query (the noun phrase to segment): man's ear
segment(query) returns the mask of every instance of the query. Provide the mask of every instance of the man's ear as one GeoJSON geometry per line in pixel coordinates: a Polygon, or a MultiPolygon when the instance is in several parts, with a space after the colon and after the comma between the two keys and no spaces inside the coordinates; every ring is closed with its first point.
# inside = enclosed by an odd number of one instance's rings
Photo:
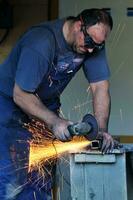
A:
{"type": "Polygon", "coordinates": [[[81,31],[82,29],[82,24],[80,20],[78,21],[76,21],[75,24],[75,30],[77,31],[81,31]]]}

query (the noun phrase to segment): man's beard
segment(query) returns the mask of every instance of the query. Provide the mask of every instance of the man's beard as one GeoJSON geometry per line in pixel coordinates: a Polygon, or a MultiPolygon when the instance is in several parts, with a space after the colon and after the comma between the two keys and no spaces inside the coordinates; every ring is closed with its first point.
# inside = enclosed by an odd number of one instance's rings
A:
{"type": "Polygon", "coordinates": [[[71,49],[76,53],[84,55],[85,54],[87,53],[80,51],[80,49],[76,44],[74,41],[71,45],[71,49]]]}
{"type": "Polygon", "coordinates": [[[72,51],[73,51],[78,54],[85,55],[89,55],[93,54],[87,51],[88,50],[84,51],[80,50],[80,48],[84,48],[84,46],[81,47],[81,46],[78,47],[74,41],[71,45],[71,47],[72,51]]]}

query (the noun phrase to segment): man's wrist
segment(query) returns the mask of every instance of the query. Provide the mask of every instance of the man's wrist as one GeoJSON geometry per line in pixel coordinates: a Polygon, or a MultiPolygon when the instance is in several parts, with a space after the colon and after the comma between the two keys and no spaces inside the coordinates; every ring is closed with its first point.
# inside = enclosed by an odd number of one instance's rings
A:
{"type": "Polygon", "coordinates": [[[106,128],[99,128],[98,131],[97,139],[102,139],[103,137],[103,133],[108,131],[107,130],[106,128]]]}
{"type": "Polygon", "coordinates": [[[107,129],[105,128],[100,128],[99,127],[98,132],[101,133],[107,132],[107,129]]]}

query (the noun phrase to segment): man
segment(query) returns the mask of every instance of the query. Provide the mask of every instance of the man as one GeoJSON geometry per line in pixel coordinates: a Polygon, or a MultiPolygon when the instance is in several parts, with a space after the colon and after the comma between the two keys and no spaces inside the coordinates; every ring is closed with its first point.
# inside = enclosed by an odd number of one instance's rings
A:
{"type": "Polygon", "coordinates": [[[110,106],[109,85],[108,81],[109,77],[109,71],[106,59],[105,50],[105,41],[111,30],[113,25],[112,18],[108,13],[101,9],[88,9],[83,11],[76,17],[68,17],[67,19],[63,19],[41,24],[30,29],[22,36],[4,63],[0,67],[0,139],[1,143],[0,148],[0,168],[2,169],[0,173],[0,196],[2,200],[13,199],[19,199],[23,200],[30,199],[47,199],[51,186],[43,187],[44,191],[39,190],[31,184],[24,188],[27,178],[26,174],[21,172],[23,170],[14,170],[18,168],[16,158],[13,165],[13,160],[10,154],[10,147],[14,146],[14,140],[20,148],[19,157],[20,155],[19,162],[24,156],[28,158],[28,153],[27,142],[31,136],[29,132],[20,125],[20,121],[28,116],[31,118],[35,118],[45,122],[52,131],[54,136],[61,141],[67,141],[71,139],[70,133],[67,128],[72,122],[66,119],[59,117],[60,100],[60,96],[64,89],[78,70],[82,67],[92,90],[94,114],[98,122],[99,128],[99,136],[102,136],[103,140],[102,152],[109,152],[113,147],[114,143],[111,135],[107,132],[107,128],[110,106]],[[19,141],[24,141],[23,144],[18,144],[19,141]],[[22,146],[25,150],[22,151],[22,146]]]}

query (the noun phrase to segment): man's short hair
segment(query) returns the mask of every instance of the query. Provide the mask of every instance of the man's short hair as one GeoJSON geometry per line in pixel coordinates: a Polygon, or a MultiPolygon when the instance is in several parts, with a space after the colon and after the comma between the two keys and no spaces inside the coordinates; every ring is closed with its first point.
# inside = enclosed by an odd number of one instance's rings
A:
{"type": "Polygon", "coordinates": [[[97,23],[102,23],[109,26],[112,31],[113,25],[113,21],[111,15],[104,9],[93,8],[91,9],[87,9],[83,10],[80,14],[77,15],[77,17],[69,17],[67,18],[68,20],[71,19],[75,21],[81,20],[83,24],[83,25],[88,27],[96,24],[97,23]]]}

